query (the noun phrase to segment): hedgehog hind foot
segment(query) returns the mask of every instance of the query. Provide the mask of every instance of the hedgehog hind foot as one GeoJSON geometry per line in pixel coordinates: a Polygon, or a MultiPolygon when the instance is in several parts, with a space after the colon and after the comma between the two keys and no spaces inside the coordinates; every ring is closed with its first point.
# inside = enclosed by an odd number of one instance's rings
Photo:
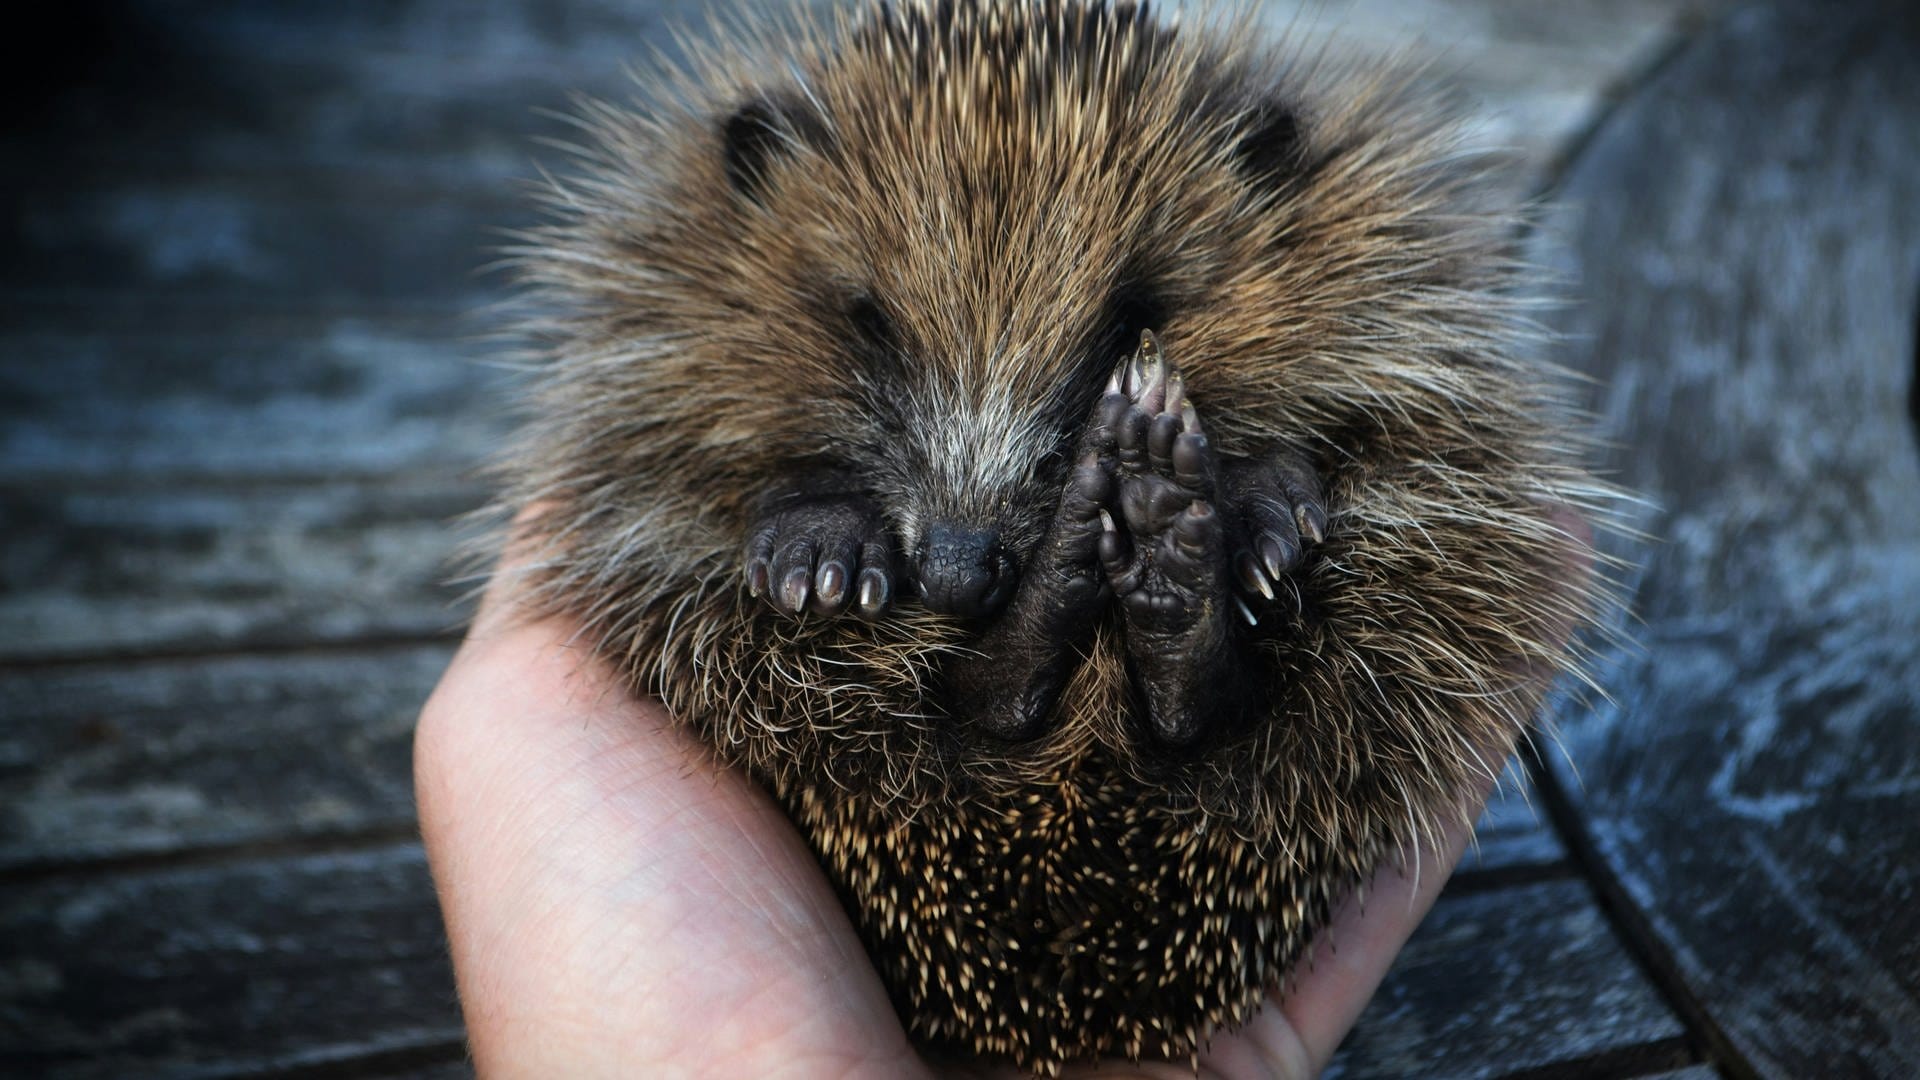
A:
{"type": "Polygon", "coordinates": [[[1100,560],[1123,617],[1132,678],[1154,740],[1166,747],[1188,747],[1219,722],[1221,710],[1236,711],[1245,677],[1236,670],[1237,632],[1224,605],[1233,596],[1228,578],[1227,529],[1216,507],[1216,461],[1181,377],[1149,333],[1124,373],[1121,388],[1128,400],[1113,426],[1116,521],[1109,515],[1099,545],[1100,560]]]}
{"type": "Polygon", "coordinates": [[[1165,749],[1192,748],[1210,733],[1231,729],[1253,714],[1262,695],[1256,681],[1252,639],[1272,629],[1283,602],[1298,610],[1299,593],[1290,576],[1302,567],[1308,547],[1324,539],[1328,526],[1323,484],[1305,456],[1282,447],[1250,460],[1224,460],[1212,450],[1179,372],[1148,333],[1120,383],[1126,400],[1113,418],[1111,444],[1119,521],[1107,518],[1099,555],[1125,624],[1131,676],[1151,737],[1165,749]]]}
{"type": "Polygon", "coordinates": [[[859,494],[801,492],[773,500],[749,538],[746,564],[749,592],[764,599],[777,611],[796,618],[811,613],[832,616],[851,611],[870,621],[884,616],[895,599],[897,574],[893,541],[874,502],[859,494]]]}

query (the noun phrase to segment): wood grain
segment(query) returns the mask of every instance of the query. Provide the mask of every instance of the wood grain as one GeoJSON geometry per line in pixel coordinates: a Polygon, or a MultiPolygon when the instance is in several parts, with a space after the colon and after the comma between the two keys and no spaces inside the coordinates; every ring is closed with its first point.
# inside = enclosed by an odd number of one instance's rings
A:
{"type": "Polygon", "coordinates": [[[1505,873],[1522,870],[1572,873],[1565,863],[1566,849],[1553,830],[1524,770],[1511,764],[1502,773],[1501,779],[1476,824],[1474,841],[1461,860],[1457,872],[1465,876],[1478,873],[1505,873]]]}
{"type": "Polygon", "coordinates": [[[505,428],[504,371],[483,363],[486,349],[473,338],[479,323],[446,318],[387,318],[350,314],[228,314],[210,321],[203,313],[170,309],[137,317],[93,314],[79,326],[70,305],[15,307],[10,330],[0,330],[0,485],[142,483],[201,478],[325,480],[433,472],[452,477],[475,469],[498,444],[505,428]]]}
{"type": "Polygon", "coordinates": [[[1487,1077],[1681,1037],[1682,1027],[1627,957],[1582,881],[1564,880],[1442,899],[1414,935],[1328,1071],[1326,1077],[1487,1077]]]}
{"type": "Polygon", "coordinates": [[[442,934],[423,855],[411,844],[367,851],[258,860],[236,865],[193,866],[103,879],[59,880],[0,890],[0,938],[9,944],[0,960],[0,1071],[52,1077],[211,1076],[280,1068],[417,1046],[457,1044],[462,1030],[442,934]]]}
{"type": "Polygon", "coordinates": [[[479,503],[484,495],[475,485],[426,479],[281,485],[174,485],[138,490],[73,487],[0,488],[0,519],[8,522],[8,542],[0,554],[0,662],[11,663],[363,640],[447,636],[462,623],[461,589],[449,584],[456,517],[479,503]]]}
{"type": "Polygon", "coordinates": [[[329,653],[84,666],[52,672],[0,674],[0,800],[0,875],[22,868],[171,853],[211,846],[266,845],[315,838],[412,829],[411,747],[414,718],[451,654],[448,645],[329,653]]]}
{"type": "Polygon", "coordinates": [[[1692,46],[1602,130],[1567,181],[1566,265],[1587,301],[1568,315],[1570,361],[1611,388],[1601,400],[1621,480],[1650,500],[1635,524],[1658,541],[1621,547],[1642,568],[1629,579],[1640,648],[1616,656],[1604,679],[1614,703],[1561,718],[1572,765],[1552,764],[1623,899],[1645,914],[1651,945],[1752,1069],[1771,1075],[1920,1075],[1920,756],[1920,464],[1912,411],[1915,310],[1920,284],[1920,23],[1910,5],[1784,3],[1742,11],[1692,46]]]}

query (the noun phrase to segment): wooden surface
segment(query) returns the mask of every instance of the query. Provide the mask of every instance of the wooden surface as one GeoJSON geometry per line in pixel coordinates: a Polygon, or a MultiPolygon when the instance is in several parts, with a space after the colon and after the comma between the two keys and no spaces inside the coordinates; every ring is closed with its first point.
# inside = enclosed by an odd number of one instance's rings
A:
{"type": "MultiPolygon", "coordinates": [[[[0,180],[11,195],[0,246],[0,1076],[463,1076],[467,1071],[436,912],[412,826],[408,732],[463,615],[445,570],[456,515],[483,497],[474,469],[504,428],[483,310],[504,282],[477,270],[526,208],[520,189],[571,90],[621,95],[622,73],[700,3],[505,0],[70,6],[35,44],[71,77],[33,82],[0,135],[0,180]]],[[[1920,466],[1911,429],[1915,268],[1913,40],[1869,4],[1840,19],[1759,10],[1725,17],[1707,0],[1523,4],[1505,0],[1322,0],[1266,7],[1267,21],[1313,39],[1428,55],[1488,111],[1482,135],[1517,149],[1516,188],[1561,189],[1575,202],[1537,241],[1543,259],[1584,280],[1592,301],[1566,315],[1571,363],[1609,377],[1621,476],[1659,499],[1635,594],[1644,651],[1614,658],[1611,708],[1561,710],[1570,761],[1514,775],[1486,814],[1478,843],[1334,1063],[1336,1076],[1581,1076],[1914,1075],[1920,743],[1915,734],[1920,466]]]]}
{"type": "Polygon", "coordinates": [[[1638,651],[1617,655],[1606,680],[1615,702],[1562,717],[1568,757],[1553,760],[1555,781],[1610,894],[1637,913],[1637,929],[1731,1053],[1765,1075],[1920,1075],[1920,450],[1916,450],[1915,319],[1920,277],[1920,13],[1912,5],[1800,3],[1746,12],[1695,40],[1603,127],[1566,180],[1560,249],[1587,302],[1565,313],[1572,362],[1605,380],[1600,398],[1621,478],[1652,501],[1636,524],[1662,542],[1629,546],[1638,651]]]}

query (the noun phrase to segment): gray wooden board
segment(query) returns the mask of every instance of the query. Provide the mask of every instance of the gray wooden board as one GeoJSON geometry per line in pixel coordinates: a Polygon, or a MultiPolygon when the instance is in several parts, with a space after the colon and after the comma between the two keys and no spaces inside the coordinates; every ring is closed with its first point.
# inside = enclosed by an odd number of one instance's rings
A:
{"type": "Polygon", "coordinates": [[[411,738],[416,715],[451,654],[449,645],[349,652],[92,665],[0,676],[0,874],[15,867],[171,852],[213,845],[269,844],[296,838],[410,829],[415,819],[411,788],[411,738]]]}
{"type": "Polygon", "coordinates": [[[39,883],[0,890],[0,1069],[54,1077],[217,1075],[458,1040],[461,1026],[440,924],[423,855],[416,844],[360,852],[312,855],[39,883]]]}
{"type": "Polygon", "coordinates": [[[473,339],[481,320],[380,318],[346,314],[232,316],[212,322],[177,310],[73,325],[69,307],[14,310],[11,329],[0,329],[0,483],[132,480],[212,476],[248,478],[379,476],[428,469],[473,469],[498,443],[504,429],[503,372],[480,361],[485,349],[473,339]]]}
{"type": "MultiPolygon", "coordinates": [[[[356,1071],[356,1074],[371,1080],[469,1080],[476,1075],[471,1063],[462,1061],[388,1071],[356,1071]]],[[[1691,1077],[1683,1077],[1678,1080],[1697,1080],[1691,1077]]]]}
{"type": "Polygon", "coordinates": [[[0,521],[6,521],[7,542],[0,546],[0,660],[9,661],[299,644],[379,637],[445,635],[463,618],[447,559],[455,546],[454,518],[482,501],[482,491],[471,483],[428,477],[382,481],[245,486],[217,485],[95,490],[54,484],[0,489],[0,521]]]}
{"type": "MultiPolygon", "coordinates": [[[[264,9],[149,12],[141,58],[159,57],[157,67],[109,59],[108,72],[162,82],[124,88],[139,100],[62,100],[64,109],[117,118],[174,155],[171,167],[128,169],[123,150],[59,166],[84,125],[56,111],[31,137],[46,143],[12,148],[12,212],[0,227],[0,289],[36,296],[138,289],[158,297],[211,295],[241,307],[262,297],[296,294],[319,304],[446,304],[453,307],[481,295],[471,273],[500,243],[494,227],[531,223],[530,211],[502,195],[501,179],[531,175],[524,160],[504,166],[498,151],[457,153],[459,164],[414,176],[404,163],[428,159],[437,138],[487,130],[504,143],[533,134],[532,108],[562,106],[555,80],[571,76],[577,89],[625,92],[613,71],[665,37],[656,11],[615,32],[604,10],[582,19],[586,32],[550,33],[567,19],[537,19],[523,6],[500,4],[479,31],[453,31],[442,11],[368,25],[366,12],[264,9]],[[271,148],[308,148],[333,166],[295,159],[268,183],[235,162],[276,160],[271,148]],[[451,116],[407,107],[430,80],[440,100],[483,108],[451,116]],[[283,117],[275,108],[303,101],[318,117],[283,117]],[[544,84],[515,78],[514,67],[536,67],[548,76],[544,84]],[[424,131],[393,121],[423,115],[424,131]],[[546,37],[529,32],[533,22],[550,25],[546,37]],[[479,53],[461,64],[463,41],[479,53]],[[483,176],[477,155],[496,164],[483,176]],[[505,49],[516,36],[531,48],[505,49]],[[158,107],[180,100],[176,116],[158,107]]],[[[1457,33],[1455,70],[1469,81],[1505,64],[1506,95],[1546,112],[1508,116],[1487,138],[1515,143],[1535,170],[1589,115],[1607,80],[1638,58],[1684,5],[1648,0],[1618,24],[1629,33],[1582,33],[1582,20],[1395,23],[1403,34],[1339,35],[1361,46],[1404,46],[1407,33],[1457,33]]],[[[1310,14],[1297,22],[1312,39],[1322,18],[1310,14]]],[[[541,118],[539,133],[562,134],[565,126],[541,118]]],[[[1381,20],[1355,16],[1347,27],[1381,27],[1381,20]]],[[[1275,11],[1274,23],[1296,23],[1295,16],[1275,11]]]]}
{"type": "Polygon", "coordinates": [[[496,190],[503,180],[530,175],[531,135],[562,135],[567,126],[535,110],[563,108],[576,90],[621,95],[631,87],[624,68],[669,42],[667,23],[698,19],[699,4],[669,2],[548,4],[530,0],[482,0],[458,4],[427,3],[132,3],[104,19],[71,9],[47,37],[72,36],[64,70],[75,72],[73,85],[38,88],[50,97],[41,124],[0,134],[4,157],[44,164],[51,158],[102,166],[136,164],[167,170],[189,170],[272,180],[296,174],[338,174],[393,187],[423,184],[456,190],[496,190]]]}
{"type": "Polygon", "coordinates": [[[1515,191],[1530,191],[1558,162],[1568,146],[1641,68],[1724,0],[1574,0],[1549,4],[1521,4],[1483,0],[1275,0],[1257,5],[1265,23],[1310,44],[1329,39],[1335,52],[1398,56],[1433,65],[1435,91],[1463,96],[1474,114],[1479,140],[1509,150],[1518,166],[1513,175],[1515,191]]]}
{"type": "Polygon", "coordinates": [[[311,176],[272,190],[216,175],[157,176],[116,168],[97,176],[58,175],[14,187],[10,214],[0,220],[0,289],[28,297],[87,292],[138,291],[151,303],[183,295],[216,299],[233,308],[298,296],[303,305],[366,311],[475,308],[495,295],[503,279],[479,274],[508,241],[501,229],[533,223],[535,216],[523,200],[454,198],[428,193],[371,190],[360,178],[311,176]]]}
{"type": "Polygon", "coordinates": [[[1615,546],[1643,567],[1629,579],[1639,648],[1616,656],[1601,676],[1613,700],[1560,717],[1571,764],[1549,758],[1622,892],[1641,912],[1676,973],[1738,1054],[1762,1075],[1920,1076],[1920,621],[1920,456],[1914,435],[1915,311],[1920,279],[1920,11],[1892,2],[1840,6],[1802,2],[1746,9],[1691,46],[1600,132],[1569,177],[1558,234],[1584,303],[1568,314],[1569,362],[1597,376],[1619,479],[1650,499],[1636,523],[1657,542],[1615,546]]]}
{"type": "MultiPolygon", "coordinates": [[[[50,881],[0,890],[0,938],[11,944],[0,960],[0,1061],[56,1076],[213,1075],[451,1043],[460,1031],[431,891],[417,847],[405,845],[365,852],[299,856],[50,881]]],[[[1342,1052],[1333,1076],[1483,1076],[1674,1038],[1680,1028],[1625,959],[1581,883],[1569,880],[1442,898],[1342,1052]]]]}
{"type": "Polygon", "coordinates": [[[1489,1077],[1680,1037],[1684,1030],[1622,948],[1583,882],[1567,879],[1441,899],[1408,944],[1329,1069],[1327,1077],[1489,1077]]]}
{"type": "MultiPolygon", "coordinates": [[[[244,173],[342,169],[392,182],[428,180],[461,187],[527,175],[527,133],[560,134],[566,128],[530,110],[563,105],[569,92],[582,90],[618,98],[628,93],[627,66],[647,67],[656,45],[675,55],[672,28],[685,25],[700,35],[708,5],[680,0],[538,3],[533,0],[490,0],[456,6],[413,0],[385,5],[285,3],[134,4],[111,20],[79,21],[72,31],[89,43],[68,64],[93,76],[61,97],[54,141],[48,132],[0,139],[0,148],[42,159],[48,151],[79,147],[91,160],[165,162],[244,173]]],[[[1547,164],[1621,78],[1676,28],[1716,0],[1581,0],[1540,10],[1477,0],[1324,0],[1309,4],[1275,2],[1260,6],[1264,22],[1313,46],[1328,37],[1340,48],[1437,55],[1449,82],[1464,85],[1490,116],[1489,133],[1537,166],[1547,164]]],[[[850,3],[811,3],[818,9],[851,8],[850,3]]]]}

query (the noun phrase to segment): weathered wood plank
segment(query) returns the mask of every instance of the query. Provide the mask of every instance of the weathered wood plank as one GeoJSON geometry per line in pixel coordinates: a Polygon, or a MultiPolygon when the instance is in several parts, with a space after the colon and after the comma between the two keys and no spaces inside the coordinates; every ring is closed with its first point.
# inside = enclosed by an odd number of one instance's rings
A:
{"type": "Polygon", "coordinates": [[[1407,946],[1326,1074],[1329,1080],[1341,1077],[1490,1077],[1681,1037],[1683,1029],[1623,950],[1582,881],[1561,880],[1458,896],[1443,896],[1407,946]]]}
{"type": "MultiPolygon", "coordinates": [[[[0,729],[0,872],[19,867],[408,828],[413,823],[410,747],[414,717],[451,654],[450,644],[407,648],[89,665],[0,675],[0,711],[10,722],[0,729]]],[[[1511,782],[1482,817],[1479,847],[1463,860],[1462,871],[1502,871],[1560,861],[1559,842],[1523,802],[1524,792],[1511,782]]]]}
{"type": "Polygon", "coordinates": [[[353,175],[309,177],[272,191],[220,177],[156,178],[116,170],[106,177],[59,175],[14,190],[10,215],[0,221],[0,290],[31,296],[56,296],[73,291],[138,291],[155,301],[180,293],[239,307],[259,298],[298,297],[303,306],[364,310],[473,307],[497,297],[505,278],[479,274],[506,241],[500,230],[535,220],[524,200],[451,198],[425,193],[371,191],[353,175]]]}
{"type": "Polygon", "coordinates": [[[256,487],[175,485],[156,489],[0,488],[0,519],[7,523],[7,542],[0,550],[0,662],[343,641],[369,637],[425,637],[451,633],[463,619],[447,561],[455,545],[454,518],[483,500],[477,486],[431,478],[256,487]]]}
{"type": "Polygon", "coordinates": [[[450,645],[354,652],[104,665],[0,675],[0,842],[0,869],[160,853],[213,845],[266,844],[296,838],[411,829],[414,819],[411,780],[411,735],[418,711],[450,656],[450,645]]]}
{"type": "Polygon", "coordinates": [[[486,188],[529,173],[530,133],[559,134],[565,127],[533,110],[562,107],[573,91],[623,92],[626,66],[668,42],[667,23],[698,15],[698,5],[674,2],[545,4],[523,0],[478,0],[457,6],[430,2],[126,4],[105,19],[75,8],[49,38],[69,41],[72,54],[48,70],[74,72],[73,83],[40,88],[54,102],[39,113],[41,123],[0,133],[5,158],[44,165],[51,158],[102,166],[138,163],[150,169],[284,177],[292,173],[340,172],[387,184],[427,183],[453,189],[486,188]]]}
{"type": "MultiPolygon", "coordinates": [[[[442,36],[442,16],[421,5],[369,42],[356,8],[335,14],[252,5],[242,13],[175,9],[147,16],[145,55],[162,56],[164,64],[108,66],[138,77],[111,97],[112,78],[75,90],[36,137],[10,154],[15,213],[0,229],[0,288],[29,294],[136,289],[255,302],[265,295],[299,294],[314,303],[459,304],[480,294],[471,275],[499,243],[495,229],[532,220],[502,181],[531,175],[531,136],[564,134],[565,125],[532,110],[562,105],[566,89],[626,94],[618,69],[666,39],[662,12],[618,16],[595,10],[569,32],[534,34],[529,6],[507,3],[480,32],[442,36]],[[126,168],[144,138],[173,168],[126,168]],[[60,165],[72,146],[114,147],[108,159],[60,165]],[[89,116],[117,128],[111,141],[77,139],[89,116]],[[451,138],[458,146],[423,174],[408,171],[451,138]],[[484,194],[479,200],[447,197],[449,187],[484,194]],[[260,168],[279,161],[272,184],[262,185],[260,168]],[[539,70],[545,79],[532,82],[515,68],[539,70]],[[435,104],[416,107],[424,84],[435,104]],[[479,51],[461,63],[462,43],[479,51]],[[124,138],[128,115],[142,118],[124,138]]],[[[1607,86],[1663,40],[1675,19],[1706,0],[1643,0],[1595,33],[1600,6],[1573,5],[1578,16],[1535,21],[1493,18],[1469,6],[1439,18],[1395,0],[1372,0],[1332,12],[1273,9],[1269,21],[1365,50],[1449,48],[1458,59],[1444,65],[1491,108],[1488,138],[1514,146],[1531,170],[1513,174],[1524,186],[1593,112],[1607,86]]]]}
{"type": "MultiPolygon", "coordinates": [[[[196,1075],[344,1057],[457,1039],[458,1020],[439,942],[433,900],[417,851],[409,846],[365,854],[311,856],[0,889],[0,935],[26,945],[0,963],[0,1059],[55,1075],[196,1075]]],[[[1580,882],[1561,881],[1443,899],[1409,947],[1338,1059],[1331,1076],[1484,1076],[1676,1038],[1680,1028],[1625,959],[1580,882]]]]}
{"type": "Polygon", "coordinates": [[[501,372],[478,361],[483,348],[464,338],[479,327],[478,321],[449,318],[382,319],[348,315],[230,316],[213,321],[191,312],[168,311],[151,318],[108,317],[76,325],[69,306],[14,311],[15,330],[0,330],[0,484],[203,477],[340,479],[432,470],[452,473],[473,468],[498,444],[505,426],[501,372]]]}
{"type": "Polygon", "coordinates": [[[1544,6],[1464,0],[1300,0],[1260,5],[1264,22],[1311,41],[1324,34],[1339,49],[1371,53],[1398,53],[1435,64],[1436,91],[1461,92],[1477,107],[1481,139],[1511,149],[1520,167],[1512,176],[1516,190],[1531,190],[1561,158],[1569,142],[1591,124],[1620,86],[1724,0],[1589,0],[1544,6]]]}
{"type": "Polygon", "coordinates": [[[1787,2],[1745,10],[1694,44],[1601,131],[1567,182],[1567,268],[1587,300],[1568,315],[1569,361],[1599,377],[1619,478],[1651,499],[1638,526],[1662,541],[1621,551],[1644,566],[1629,582],[1641,649],[1618,656],[1603,678],[1614,702],[1560,718],[1572,765],[1552,764],[1625,899],[1642,911],[1655,942],[1738,1054],[1761,1075],[1920,1075],[1920,726],[1920,457],[1914,444],[1914,330],[1920,275],[1920,24],[1909,5],[1787,2]]]}
{"type": "Polygon", "coordinates": [[[0,939],[9,943],[0,960],[0,1071],[54,1077],[211,1076],[458,1041],[462,1030],[438,914],[423,855],[415,844],[366,852],[317,855],[161,871],[110,878],[51,881],[0,890],[0,939]]]}
{"type": "MultiPolygon", "coordinates": [[[[91,155],[239,171],[346,168],[393,179],[429,176],[453,186],[527,175],[524,133],[564,130],[532,115],[529,106],[560,107],[568,92],[625,93],[624,69],[658,46],[672,50],[670,28],[703,26],[706,5],[691,2],[538,4],[524,0],[491,0],[453,8],[435,3],[138,5],[118,19],[85,28],[98,76],[72,91],[55,124],[65,146],[86,144],[91,155]],[[111,63],[134,53],[150,63],[111,63]],[[177,136],[190,130],[195,136],[190,148],[177,136]],[[142,124],[116,123],[137,112],[142,124]]],[[[1490,107],[1492,133],[1542,163],[1585,124],[1598,102],[1678,25],[1711,5],[1711,0],[1587,0],[1540,11],[1472,0],[1435,4],[1412,0],[1337,0],[1263,5],[1264,21],[1310,40],[1325,34],[1351,48],[1439,53],[1448,76],[1490,107]]],[[[816,2],[825,11],[848,5],[816,2]]]]}
{"type": "MultiPolygon", "coordinates": [[[[476,1075],[470,1062],[450,1062],[445,1064],[404,1069],[397,1071],[376,1071],[364,1074],[370,1080],[465,1080],[469,1080],[476,1075]]],[[[1700,1077],[1675,1075],[1675,1080],[1709,1080],[1711,1073],[1700,1077]]]]}

